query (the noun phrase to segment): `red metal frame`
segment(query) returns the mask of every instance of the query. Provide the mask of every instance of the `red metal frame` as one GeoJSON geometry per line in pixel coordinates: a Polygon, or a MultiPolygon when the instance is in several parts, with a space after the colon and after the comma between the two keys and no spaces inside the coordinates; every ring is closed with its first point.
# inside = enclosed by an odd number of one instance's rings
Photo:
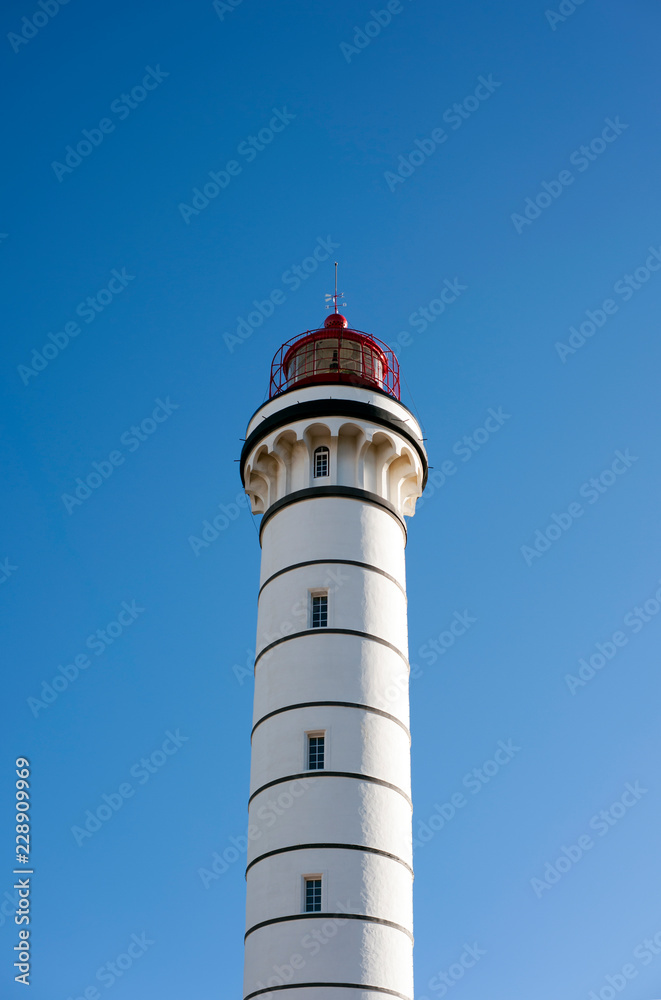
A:
{"type": "MultiPolygon", "coordinates": [[[[335,382],[379,389],[400,400],[399,364],[393,351],[383,342],[364,332],[350,329],[326,327],[307,331],[283,344],[273,359],[270,378],[269,399],[291,388],[335,382]],[[331,371],[315,372],[312,365],[301,373],[300,369],[290,376],[287,367],[305,344],[315,344],[326,340],[337,342],[339,358],[342,342],[360,346],[360,370],[331,371]],[[373,362],[375,354],[382,367],[382,376],[375,375],[373,362]]],[[[314,357],[312,350],[308,356],[314,357]]]]}

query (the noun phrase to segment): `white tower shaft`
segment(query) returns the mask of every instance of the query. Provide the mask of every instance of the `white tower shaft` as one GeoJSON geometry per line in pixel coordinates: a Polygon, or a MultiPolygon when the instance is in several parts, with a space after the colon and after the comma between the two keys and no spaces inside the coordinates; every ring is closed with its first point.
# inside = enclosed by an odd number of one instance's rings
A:
{"type": "Polygon", "coordinates": [[[251,419],[241,467],[254,513],[264,513],[261,530],[262,558],[257,631],[249,820],[244,1000],[375,1000],[389,996],[413,1000],[412,852],[404,515],[412,514],[426,476],[426,457],[418,423],[399,401],[369,388],[341,385],[308,386],[272,399],[251,419]]]}

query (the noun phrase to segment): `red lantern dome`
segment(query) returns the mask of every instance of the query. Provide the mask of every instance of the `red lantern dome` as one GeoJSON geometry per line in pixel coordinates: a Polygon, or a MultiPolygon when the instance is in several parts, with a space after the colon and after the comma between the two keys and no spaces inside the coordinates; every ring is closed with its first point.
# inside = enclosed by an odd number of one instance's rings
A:
{"type": "Polygon", "coordinates": [[[309,330],[285,343],[275,355],[272,364],[269,397],[273,397],[294,388],[319,384],[343,383],[378,390],[400,400],[399,366],[393,351],[384,343],[366,333],[348,328],[348,320],[336,311],[326,318],[323,328],[309,330]]]}

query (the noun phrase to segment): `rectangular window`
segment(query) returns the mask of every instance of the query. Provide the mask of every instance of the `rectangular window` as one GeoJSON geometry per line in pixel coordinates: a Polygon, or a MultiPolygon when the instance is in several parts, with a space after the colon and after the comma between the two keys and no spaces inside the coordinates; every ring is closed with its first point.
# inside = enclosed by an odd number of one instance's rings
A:
{"type": "Polygon", "coordinates": [[[304,912],[321,912],[321,888],[322,882],[321,877],[305,878],[305,895],[304,912]]]}
{"type": "Polygon", "coordinates": [[[327,447],[323,446],[316,449],[314,453],[314,478],[320,478],[327,477],[329,474],[328,464],[329,466],[329,450],[327,447]]]}
{"type": "Polygon", "coordinates": [[[325,735],[308,735],[308,755],[307,766],[309,770],[324,769],[325,739],[325,735]]]}
{"type": "Polygon", "coordinates": [[[328,626],[328,594],[312,595],[312,605],[311,628],[323,628],[328,626]]]}

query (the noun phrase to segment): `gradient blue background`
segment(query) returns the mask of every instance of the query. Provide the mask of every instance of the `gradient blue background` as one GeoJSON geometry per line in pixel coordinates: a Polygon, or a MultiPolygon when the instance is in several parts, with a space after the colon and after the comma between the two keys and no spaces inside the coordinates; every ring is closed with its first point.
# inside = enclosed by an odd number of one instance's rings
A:
{"type": "MultiPolygon", "coordinates": [[[[428,984],[475,942],[487,953],[448,993],[469,1000],[586,998],[629,961],[637,944],[659,931],[659,620],[653,617],[591,682],[572,696],[564,677],[619,628],[630,609],[652,597],[661,579],[658,452],[661,274],[657,273],[564,365],[554,347],[661,243],[658,106],[660,6],[650,0],[588,0],[552,31],[544,2],[442,4],[413,0],[349,63],[339,47],[370,19],[370,3],[245,0],[222,20],[210,2],[69,3],[16,54],[6,38],[37,5],[9,0],[2,13],[5,148],[0,251],[4,279],[1,443],[4,475],[0,556],[16,568],[1,586],[5,660],[0,788],[0,896],[12,889],[14,758],[26,754],[33,765],[33,999],[68,1000],[95,983],[96,970],[125,950],[133,932],[155,942],[112,988],[117,998],[242,997],[244,856],[205,889],[199,872],[246,830],[252,683],[242,672],[253,648],[260,549],[246,509],[198,556],[188,540],[240,492],[237,460],[248,419],[266,395],[271,357],[283,341],[324,319],[324,293],[333,290],[331,260],[293,291],[281,276],[330,236],[351,323],[393,344],[406,330],[414,341],[400,351],[406,402],[420,413],[433,467],[454,457],[458,472],[428,494],[409,528],[408,561],[411,660],[423,673],[412,682],[414,833],[453,792],[465,791],[468,805],[415,853],[416,998],[440,996],[428,984]],[[530,883],[636,780],[649,792],[570,872],[538,899],[530,883]],[[132,599],[145,610],[117,641],[35,719],[27,702],[132,599]],[[521,235],[510,219],[617,115],[629,128],[521,235]],[[612,460],[627,448],[638,461],[531,567],[520,553],[612,460]],[[109,113],[110,104],[141,81],[149,64],[169,75],[94,151],[60,183],[50,165],[109,113]],[[136,276],[123,292],[26,386],[17,370],[107,282],[114,267],[136,276]],[[393,193],[383,177],[490,73],[501,86],[393,193]],[[187,225],[177,207],[233,157],[242,160],[242,174],[187,225]],[[70,829],[128,779],[137,793],[80,847],[70,829]],[[126,462],[70,515],[61,497],[118,447],[126,462]],[[478,795],[467,792],[462,779],[510,738],[521,750],[478,795]],[[246,341],[230,352],[223,337],[277,288],[287,299],[246,341]],[[468,463],[453,456],[453,445],[499,407],[511,416],[468,463]],[[296,117],[249,165],[235,151],[283,106],[296,117]],[[168,395],[179,408],[132,454],[119,439],[168,395]],[[144,786],[129,771],[177,728],[189,739],[144,786]],[[447,654],[430,663],[422,648],[465,608],[478,620],[447,654]],[[468,287],[423,333],[410,316],[438,296],[446,278],[468,287]]],[[[0,928],[0,979],[5,997],[23,995],[10,967],[17,929],[4,914],[0,928]]],[[[661,954],[626,987],[625,1000],[661,997],[661,954]]]]}

